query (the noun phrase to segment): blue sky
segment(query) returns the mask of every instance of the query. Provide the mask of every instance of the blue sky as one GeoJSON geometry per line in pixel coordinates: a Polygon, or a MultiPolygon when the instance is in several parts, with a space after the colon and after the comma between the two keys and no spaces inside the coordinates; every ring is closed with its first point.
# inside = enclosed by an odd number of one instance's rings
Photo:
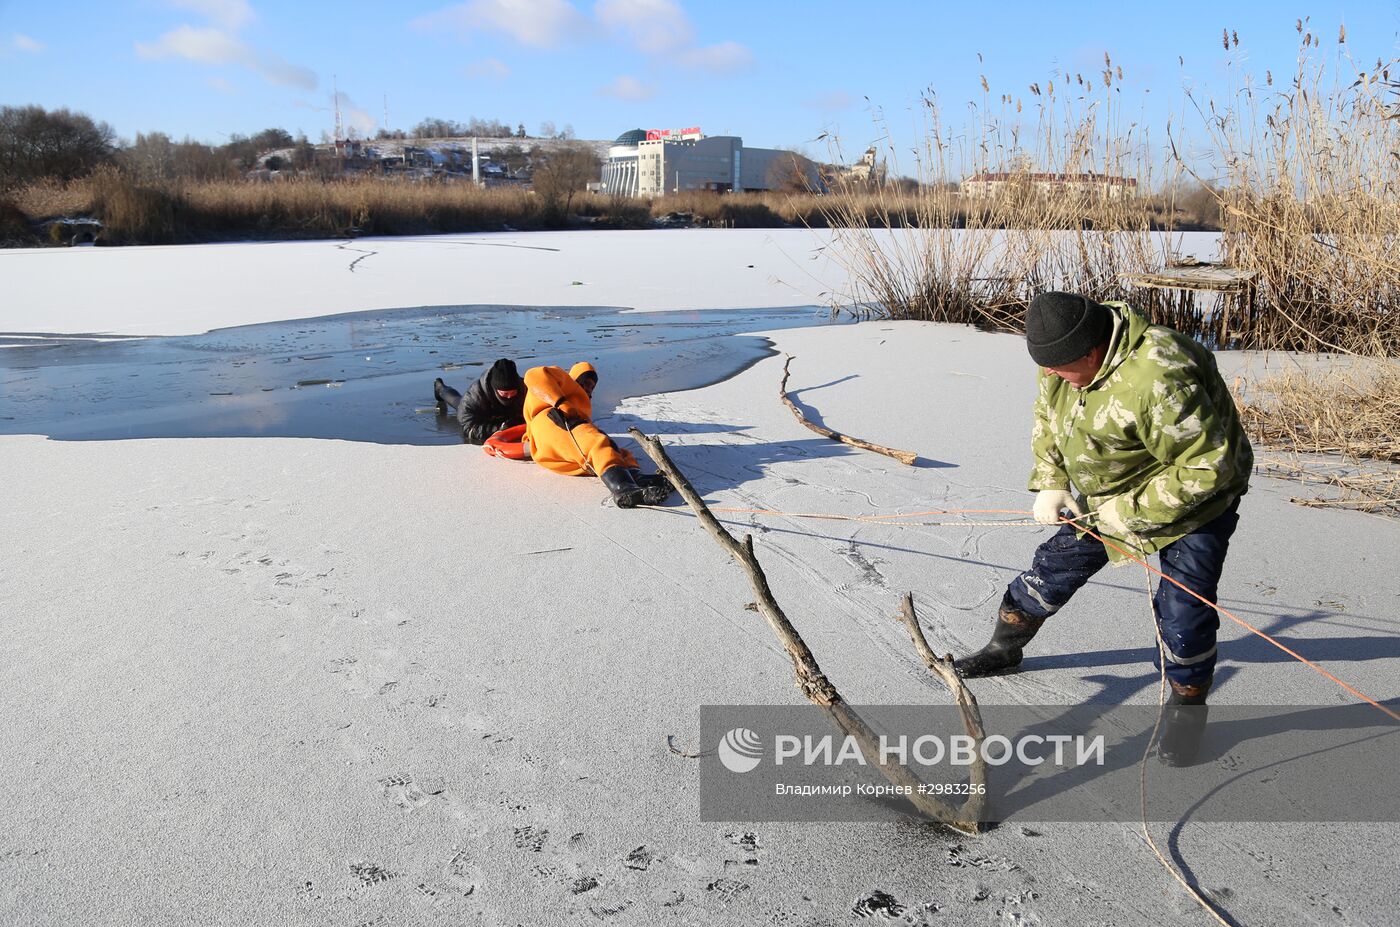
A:
{"type": "Polygon", "coordinates": [[[36,3],[0,0],[0,103],[71,107],[110,122],[124,138],[150,129],[212,141],[276,125],[317,138],[332,126],[332,85],[339,86],[347,121],[371,132],[382,123],[386,96],[390,126],[409,127],[426,116],[465,120],[469,115],[524,124],[533,135],[546,120],[586,138],[610,138],[629,128],[701,126],[708,134],[737,134],[755,146],[804,146],[813,156],[826,156],[822,132],[838,133],[849,155],[881,135],[872,120],[872,106],[884,113],[897,148],[907,149],[916,139],[920,93],[932,87],[952,113],[982,95],[982,74],[995,95],[1009,93],[1030,103],[1029,84],[1102,72],[1105,51],[1123,68],[1122,99],[1130,113],[1157,127],[1182,110],[1183,85],[1203,94],[1225,94],[1240,70],[1291,75],[1299,46],[1294,18],[1305,16],[1322,41],[1318,54],[1336,58],[1338,25],[1346,25],[1349,54],[1364,67],[1397,56],[1398,0],[1279,3],[1270,2],[1143,4],[1128,2],[820,2],[816,0],[472,0],[454,4],[417,0],[394,3],[244,0],[121,0],[36,3]],[[1220,42],[1224,27],[1239,33],[1240,47],[1227,53],[1220,42]]]}

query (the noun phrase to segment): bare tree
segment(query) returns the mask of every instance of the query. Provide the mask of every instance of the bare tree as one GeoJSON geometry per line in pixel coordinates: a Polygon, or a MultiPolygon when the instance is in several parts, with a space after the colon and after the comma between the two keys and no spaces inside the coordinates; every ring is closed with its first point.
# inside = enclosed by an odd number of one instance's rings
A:
{"type": "Polygon", "coordinates": [[[805,193],[817,188],[820,182],[817,165],[799,152],[786,151],[773,161],[768,170],[765,179],[767,186],[771,189],[792,193],[805,193]]]}
{"type": "MultiPolygon", "coordinates": [[[[284,129],[273,127],[258,132],[250,136],[244,136],[236,133],[230,136],[229,142],[223,147],[228,159],[236,163],[241,170],[249,170],[257,166],[262,156],[270,151],[291,148],[294,144],[294,138],[284,129]]],[[[353,139],[357,135],[353,131],[346,134],[353,139]]]]}
{"type": "Polygon", "coordinates": [[[213,147],[191,139],[187,138],[173,146],[173,171],[174,177],[201,180],[229,177],[237,171],[235,161],[224,146],[213,147]]]}
{"type": "Polygon", "coordinates": [[[304,134],[296,139],[292,152],[292,165],[298,170],[307,170],[314,166],[316,158],[316,150],[304,134]]]}
{"type": "Polygon", "coordinates": [[[1220,196],[1218,190],[1198,181],[1194,186],[1178,190],[1175,196],[1178,223],[1184,219],[1198,228],[1219,228],[1221,221],[1220,196]]]}
{"type": "Polygon", "coordinates": [[[601,163],[595,152],[586,145],[566,144],[541,155],[535,164],[533,174],[533,189],[542,199],[547,220],[560,224],[567,219],[574,196],[586,188],[587,184],[600,178],[601,163]]]}
{"type": "Polygon", "coordinates": [[[160,132],[138,133],[133,143],[119,153],[118,162],[129,174],[144,182],[149,182],[173,178],[176,174],[176,146],[167,134],[160,132]]]}
{"type": "Polygon", "coordinates": [[[110,162],[115,155],[115,133],[108,124],[95,121],[85,114],[63,109],[48,111],[41,106],[0,107],[0,185],[45,177],[67,180],[86,175],[99,165],[110,162]]]}

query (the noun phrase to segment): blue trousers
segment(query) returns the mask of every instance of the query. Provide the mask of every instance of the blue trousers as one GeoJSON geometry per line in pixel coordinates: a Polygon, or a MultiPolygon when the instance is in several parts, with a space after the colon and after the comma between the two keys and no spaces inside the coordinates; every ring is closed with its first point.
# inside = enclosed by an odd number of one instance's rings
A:
{"type": "MultiPolygon", "coordinates": [[[[1031,568],[1018,576],[1007,589],[1015,605],[1034,618],[1044,619],[1054,614],[1069,601],[1073,594],[1109,561],[1104,544],[1090,537],[1078,538],[1074,526],[1066,525],[1036,550],[1031,568]]],[[[1160,583],[1153,602],[1160,638],[1166,649],[1168,678],[1179,685],[1198,685],[1211,681],[1216,661],[1219,618],[1216,611],[1165,580],[1160,583]]],[[[1161,571],[1206,598],[1215,601],[1230,537],[1238,524],[1238,499],[1227,511],[1197,530],[1160,550],[1161,571]]]]}

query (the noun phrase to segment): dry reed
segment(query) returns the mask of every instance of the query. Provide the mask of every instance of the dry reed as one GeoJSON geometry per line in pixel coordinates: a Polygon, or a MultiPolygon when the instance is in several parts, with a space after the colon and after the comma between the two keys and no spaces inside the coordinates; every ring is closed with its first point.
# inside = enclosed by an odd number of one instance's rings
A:
{"type": "MultiPolygon", "coordinates": [[[[1325,67],[1318,41],[1302,22],[1298,73],[1287,88],[1245,81],[1232,106],[1210,102],[1199,107],[1220,176],[1176,156],[1162,187],[1176,191],[1187,174],[1216,200],[1223,224],[1221,254],[1227,264],[1253,274],[1253,284],[1239,295],[1202,300],[1191,294],[1132,295],[1123,284],[1124,275],[1151,272],[1178,260],[1170,238],[1152,234],[1154,209],[1109,188],[1048,191],[1035,174],[1097,174],[1136,178],[1140,190],[1153,186],[1149,140],[1136,124],[1124,127],[1117,87],[1124,77],[1106,56],[1103,74],[1065,86],[1031,84],[1028,102],[1011,93],[994,97],[986,79],[963,131],[945,126],[937,99],[925,99],[926,133],[916,162],[921,183],[913,201],[887,199],[878,187],[851,185],[829,199],[828,222],[836,228],[831,254],[846,268],[853,287],[832,302],[856,314],[975,324],[1016,331],[1030,297],[1047,289],[1072,290],[1100,300],[1125,297],[1157,323],[1168,324],[1213,346],[1393,355],[1400,349],[1400,248],[1400,128],[1389,64],[1355,68],[1340,38],[1335,69],[1325,67]],[[994,195],[971,197],[956,188],[960,179],[985,170],[1011,176],[994,195]]],[[[1390,367],[1360,375],[1281,380],[1264,386],[1265,400],[1246,407],[1245,417],[1260,446],[1293,456],[1273,472],[1332,486],[1333,497],[1310,502],[1396,514],[1396,444],[1400,429],[1400,379],[1390,367]]],[[[1173,156],[1186,147],[1171,137],[1173,156]]]]}
{"type": "MultiPolygon", "coordinates": [[[[1400,351],[1400,258],[1394,257],[1400,237],[1400,136],[1389,64],[1354,68],[1341,43],[1336,68],[1325,67],[1317,38],[1305,32],[1296,76],[1286,89],[1245,80],[1232,105],[1199,105],[1215,169],[1175,156],[1159,186],[1175,192],[1193,174],[1200,194],[1215,198],[1223,226],[1221,252],[1225,263],[1254,274],[1254,284],[1238,297],[1132,296],[1123,283],[1124,274],[1151,272],[1178,259],[1170,238],[1151,234],[1154,228],[1173,228],[1182,213],[1206,214],[1198,195],[1152,199],[1117,194],[1121,187],[1047,189],[1036,174],[1095,174],[1131,178],[1141,191],[1154,188],[1152,147],[1144,127],[1123,122],[1122,70],[1110,62],[1092,79],[1031,84],[1028,97],[993,93],[984,77],[981,101],[971,104],[966,128],[946,126],[936,97],[925,99],[926,130],[916,165],[921,183],[912,201],[885,201],[880,191],[856,184],[838,190],[828,203],[828,223],[839,229],[832,252],[854,280],[843,307],[865,314],[982,324],[1015,331],[1028,298],[1045,289],[1073,290],[1101,300],[1126,297],[1158,323],[1170,324],[1215,346],[1383,354],[1400,351]],[[957,187],[962,179],[985,170],[1011,176],[996,194],[975,197],[957,187]]],[[[1178,129],[1168,128],[1173,156],[1184,149],[1178,129]]]]}
{"type": "Polygon", "coordinates": [[[1391,64],[1377,59],[1373,68],[1352,60],[1342,31],[1330,55],[1304,19],[1297,21],[1300,43],[1296,74],[1285,84],[1268,75],[1262,84],[1230,62],[1237,86],[1233,91],[1233,105],[1200,104],[1217,174],[1224,180],[1218,194],[1222,215],[1222,252],[1227,262],[1258,273],[1259,316],[1248,328],[1242,346],[1367,354],[1395,354],[1400,348],[1400,327],[1394,323],[1400,303],[1400,258],[1395,257],[1400,230],[1400,121],[1396,119],[1391,64]]]}
{"type": "Polygon", "coordinates": [[[1311,454],[1336,454],[1351,458],[1400,462],[1400,368],[1386,361],[1359,361],[1349,369],[1307,373],[1291,372],[1266,379],[1250,389],[1258,398],[1242,406],[1242,419],[1260,445],[1311,454]]]}
{"type": "Polygon", "coordinates": [[[1389,360],[1358,359],[1345,369],[1310,373],[1292,372],[1268,378],[1250,388],[1250,400],[1240,404],[1241,418],[1259,450],[1258,466],[1264,473],[1308,485],[1326,487],[1326,495],[1295,498],[1295,502],[1306,505],[1350,508],[1371,513],[1400,516],[1400,368],[1389,360]]]}
{"type": "Polygon", "coordinates": [[[1300,43],[1296,74],[1279,88],[1268,74],[1263,85],[1242,75],[1234,107],[1209,106],[1211,117],[1205,121],[1226,182],[1220,193],[1223,254],[1230,263],[1256,271],[1259,311],[1244,340],[1246,346],[1338,352],[1384,359],[1358,359],[1340,371],[1276,377],[1258,385],[1261,398],[1242,407],[1246,423],[1262,448],[1284,455],[1262,458],[1261,468],[1274,475],[1325,487],[1327,495],[1296,499],[1301,503],[1400,516],[1400,369],[1388,358],[1400,351],[1400,259],[1395,258],[1400,226],[1400,125],[1392,99],[1391,61],[1359,66],[1351,57],[1342,31],[1330,56],[1305,19],[1297,21],[1300,43]]]}
{"type": "MultiPolygon", "coordinates": [[[[108,226],[108,244],[143,244],[229,240],[323,237],[362,233],[385,235],[546,228],[552,221],[533,192],[520,186],[480,189],[466,183],[372,176],[325,179],[293,176],[274,180],[196,180],[144,182],[109,168],[81,180],[64,183],[41,182],[9,191],[2,198],[16,226],[64,217],[96,217],[108,226]]],[[[959,205],[944,215],[920,211],[917,191],[885,188],[843,198],[842,214],[832,211],[829,198],[810,192],[689,192],[653,198],[618,197],[587,193],[574,197],[572,221],[602,228],[650,228],[656,220],[680,215],[686,223],[715,228],[823,227],[832,222],[858,221],[864,224],[944,222],[960,227],[985,221],[968,218],[959,205]]],[[[1161,202],[1148,202],[1144,220],[1157,227],[1164,221],[1161,202]]],[[[1015,213],[998,216],[995,221],[1019,221],[1015,213]]]]}
{"type": "Polygon", "coordinates": [[[837,295],[836,306],[859,314],[949,322],[969,322],[1005,330],[1018,330],[1023,309],[1033,294],[1046,289],[1071,289],[1101,300],[1123,298],[1122,275],[1149,270],[1171,257],[1152,230],[1161,226],[1161,201],[1135,195],[1110,182],[1050,190],[1035,177],[1040,173],[1134,178],[1144,190],[1151,182],[1139,126],[1122,126],[1114,86],[1115,72],[1105,71],[1103,87],[1081,85],[1081,94],[1056,93],[1052,82],[1032,85],[1033,130],[1024,134],[1019,121],[1024,101],[1003,93],[994,104],[984,78],[982,103],[972,105],[969,128],[960,131],[944,123],[939,102],[932,94],[924,99],[926,127],[915,165],[920,183],[913,196],[892,196],[879,184],[853,183],[838,188],[827,203],[827,223],[837,229],[831,253],[847,270],[853,289],[837,295]],[[985,171],[1011,176],[1002,188],[985,196],[966,195],[958,188],[962,177],[985,171]]]}
{"type": "MultiPolygon", "coordinates": [[[[470,184],[373,177],[326,180],[296,177],[269,181],[234,180],[141,182],[113,169],[101,169],[89,178],[64,184],[42,183],[13,190],[3,199],[17,216],[33,221],[90,215],[104,222],[108,244],[145,244],[225,240],[238,238],[287,239],[361,234],[394,235],[510,229],[533,230],[551,225],[539,197],[522,186],[480,189],[470,184]]],[[[754,192],[734,194],[695,192],[656,198],[624,198],[584,193],[574,199],[575,220],[602,227],[647,228],[658,218],[679,214],[695,225],[730,228],[819,226],[825,223],[821,198],[816,195],[754,192]]]]}

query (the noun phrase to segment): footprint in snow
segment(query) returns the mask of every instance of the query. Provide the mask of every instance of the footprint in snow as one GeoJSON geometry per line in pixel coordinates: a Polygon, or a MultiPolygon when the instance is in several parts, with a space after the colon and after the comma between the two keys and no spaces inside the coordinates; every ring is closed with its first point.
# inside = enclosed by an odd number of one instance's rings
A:
{"type": "Polygon", "coordinates": [[[863,919],[877,917],[888,919],[899,918],[906,910],[906,906],[899,903],[895,897],[881,890],[876,889],[857,899],[851,910],[852,916],[863,919]]]}

